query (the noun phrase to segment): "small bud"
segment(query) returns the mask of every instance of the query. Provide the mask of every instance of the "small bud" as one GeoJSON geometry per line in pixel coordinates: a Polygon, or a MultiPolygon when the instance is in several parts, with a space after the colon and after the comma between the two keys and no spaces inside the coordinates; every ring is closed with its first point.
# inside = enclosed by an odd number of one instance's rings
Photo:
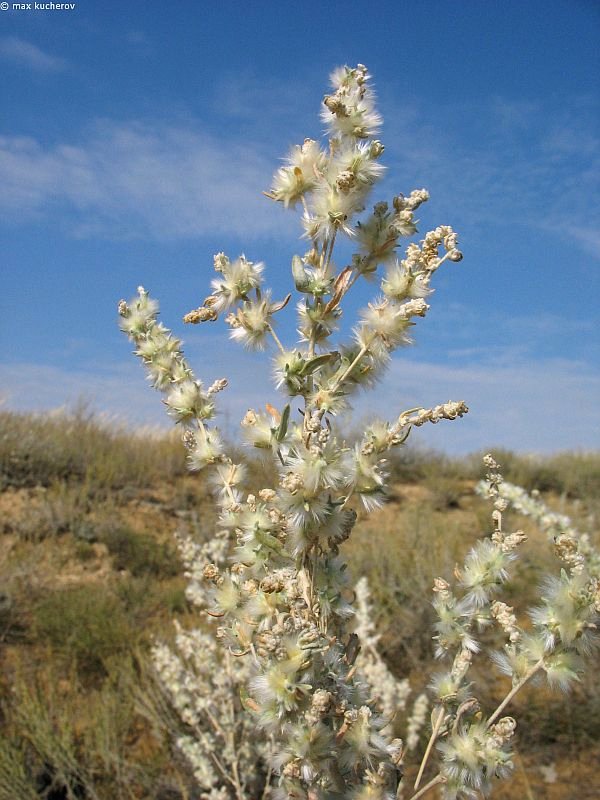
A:
{"type": "Polygon", "coordinates": [[[215,579],[219,577],[219,569],[215,564],[211,563],[206,565],[203,569],[203,575],[205,579],[214,581],[215,579]]]}
{"type": "Polygon", "coordinates": [[[258,417],[256,413],[253,409],[249,409],[246,413],[241,422],[242,427],[251,427],[257,425],[258,417]]]}
{"type": "Polygon", "coordinates": [[[216,321],[219,315],[212,308],[200,307],[187,313],[183,318],[183,322],[190,324],[196,324],[207,321],[216,321]]]}
{"type": "Polygon", "coordinates": [[[383,153],[385,149],[384,145],[378,140],[375,140],[371,143],[369,152],[372,159],[376,159],[380,157],[383,153]]]}
{"type": "Polygon", "coordinates": [[[224,378],[218,379],[211,384],[207,391],[207,395],[212,395],[222,391],[228,386],[228,380],[224,378]]]}
{"type": "Polygon", "coordinates": [[[220,272],[224,272],[230,263],[229,259],[222,251],[214,256],[214,267],[215,271],[220,272]]]}

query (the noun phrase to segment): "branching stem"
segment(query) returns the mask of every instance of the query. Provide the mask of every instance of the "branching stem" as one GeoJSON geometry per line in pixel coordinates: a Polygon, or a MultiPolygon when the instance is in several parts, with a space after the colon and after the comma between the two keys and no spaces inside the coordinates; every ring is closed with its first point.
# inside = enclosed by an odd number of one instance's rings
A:
{"type": "Polygon", "coordinates": [[[490,727],[500,715],[507,705],[511,702],[514,697],[523,687],[544,665],[544,658],[542,658],[532,666],[519,682],[514,686],[487,721],[486,728],[490,727]]]}
{"type": "Polygon", "coordinates": [[[438,774],[411,797],[410,800],[416,800],[422,797],[432,789],[438,785],[446,783],[447,779],[442,775],[438,774]]]}
{"type": "Polygon", "coordinates": [[[342,375],[338,377],[331,388],[331,392],[335,392],[344,382],[368,351],[370,346],[377,334],[374,334],[362,347],[354,359],[342,374],[342,375]]]}

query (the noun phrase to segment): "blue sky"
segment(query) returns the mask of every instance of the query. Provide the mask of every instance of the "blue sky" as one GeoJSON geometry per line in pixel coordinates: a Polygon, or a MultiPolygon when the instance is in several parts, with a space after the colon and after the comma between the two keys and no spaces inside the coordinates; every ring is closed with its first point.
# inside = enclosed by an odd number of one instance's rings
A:
{"type": "MultiPolygon", "coordinates": [[[[428,317],[416,328],[416,347],[400,352],[375,396],[357,403],[358,419],[368,408],[386,411],[464,398],[472,409],[464,420],[417,434],[422,443],[460,452],[498,445],[532,451],[600,447],[597,407],[600,397],[598,317],[600,230],[598,91],[600,8],[594,0],[481,0],[361,3],[357,2],[177,2],[76,2],[74,10],[0,10],[0,207],[2,236],[0,398],[6,408],[50,409],[86,396],[96,408],[136,424],[159,423],[164,415],[116,325],[115,303],[143,283],[161,302],[163,320],[181,335],[199,378],[229,377],[233,387],[223,396],[227,425],[249,406],[274,400],[267,356],[247,355],[233,346],[220,325],[186,329],[180,317],[205,297],[216,251],[263,261],[277,296],[286,292],[291,255],[303,252],[297,219],[260,195],[291,145],[322,134],[318,113],[330,70],[340,64],[366,63],[373,75],[384,123],[386,177],[373,201],[425,185],[432,196],[420,213],[420,232],[444,223],[458,229],[465,260],[440,272],[428,317]]],[[[292,310],[279,328],[287,343],[295,340],[292,310]]],[[[351,305],[355,308],[369,300],[377,286],[364,285],[351,305]]]]}

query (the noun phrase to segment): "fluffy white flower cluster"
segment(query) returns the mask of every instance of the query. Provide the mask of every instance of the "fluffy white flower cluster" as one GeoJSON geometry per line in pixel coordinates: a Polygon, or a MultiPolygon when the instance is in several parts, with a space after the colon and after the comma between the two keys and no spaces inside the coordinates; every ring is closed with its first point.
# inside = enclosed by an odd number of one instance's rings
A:
{"type": "Polygon", "coordinates": [[[406,745],[408,751],[415,750],[419,742],[421,732],[425,725],[427,718],[427,713],[429,709],[429,700],[427,694],[422,693],[417,696],[414,703],[411,714],[408,720],[407,728],[406,745]]]}
{"type": "MultiPolygon", "coordinates": [[[[152,649],[153,663],[160,682],[179,716],[187,733],[176,738],[176,745],[189,762],[203,800],[248,800],[268,797],[270,744],[264,737],[256,737],[252,719],[244,710],[240,696],[251,677],[251,665],[244,659],[236,659],[218,643],[218,630],[184,629],[176,622],[175,650],[162,643],[156,643],[152,649]]],[[[179,536],[179,546],[189,582],[186,595],[197,607],[205,609],[208,598],[204,573],[210,573],[207,562],[217,571],[216,564],[225,565],[229,547],[226,539],[218,537],[200,546],[187,537],[179,536]]]]}
{"type": "Polygon", "coordinates": [[[446,798],[478,797],[490,790],[492,778],[506,776],[512,768],[509,746],[516,724],[511,717],[499,717],[515,695],[535,676],[544,675],[550,685],[566,689],[582,671],[585,657],[590,655],[598,645],[597,626],[600,609],[600,591],[597,556],[588,540],[582,551],[578,547],[578,536],[567,518],[552,514],[540,500],[532,498],[522,489],[504,482],[498,465],[490,454],[483,460],[489,471],[485,480],[478,485],[478,492],[492,500],[494,531],[469,552],[462,567],[456,570],[457,586],[455,590],[442,578],[436,579],[433,590],[435,595],[437,656],[451,659],[450,667],[436,676],[432,684],[437,704],[432,715],[433,730],[415,789],[419,786],[423,770],[435,743],[441,755],[440,770],[434,781],[443,784],[446,798]],[[522,530],[510,533],[503,530],[503,514],[509,506],[533,518],[554,541],[556,554],[568,570],[562,569],[559,577],[547,577],[540,591],[541,605],[528,611],[533,626],[520,627],[513,607],[497,598],[509,577],[509,569],[526,537],[522,530]],[[488,656],[490,664],[511,678],[512,688],[493,713],[482,720],[481,706],[474,694],[469,669],[477,655],[488,656]],[[485,653],[482,638],[486,630],[496,624],[506,643],[502,650],[485,653]]]}
{"type": "MultiPolygon", "coordinates": [[[[337,70],[323,111],[331,136],[325,149],[311,139],[294,148],[267,195],[290,209],[300,204],[309,251],[291,259],[292,280],[298,293],[299,343],[286,347],[275,333],[274,318],[292,296],[275,303],[263,285],[263,265],[217,253],[212,293],[184,319],[196,324],[224,317],[234,339],[254,348],[274,342],[276,386],[303,408],[295,415],[290,401],[281,408],[248,411],[241,424],[245,442],[271,455],[277,472],[272,485],[249,492],[244,465],[233,460],[213,421],[217,394],[227,386],[224,379],[205,389],[185,361],[178,341],[157,320],[157,305],[142,288],[131,303],[119,303],[121,322],[173,419],[181,426],[191,469],[208,471],[219,512],[219,532],[208,549],[183,540],[182,550],[190,581],[188,596],[217,620],[222,662],[204,633],[178,631],[176,654],[159,647],[154,653],[161,675],[191,733],[180,742],[208,791],[239,800],[257,797],[257,741],[272,741],[273,798],[281,800],[394,800],[401,790],[403,743],[388,732],[393,709],[407,702],[404,683],[393,685],[375,648],[376,637],[368,619],[368,597],[359,584],[358,636],[352,632],[353,607],[340,546],[353,533],[356,500],[372,511],[386,499],[386,453],[403,443],[415,426],[460,418],[469,410],[462,401],[404,411],[391,421],[374,421],[353,447],[336,428],[336,416],[359,386],[368,388],[380,377],[396,347],[411,343],[410,330],[428,311],[432,277],[443,262],[461,261],[456,234],[449,226],[436,227],[396,259],[400,238],[416,233],[415,212],[429,196],[424,189],[375,205],[372,214],[356,220],[381,172],[382,143],[373,138],[381,122],[365,66],[337,70]],[[385,267],[378,296],[361,312],[350,341],[332,344],[346,296],[360,278],[373,278],[380,264],[385,267]],[[339,234],[356,241],[357,250],[345,266],[336,266],[333,251],[339,234]],[[379,704],[365,677],[382,684],[379,704]],[[242,706],[248,715],[237,721],[242,706]]],[[[492,774],[504,774],[510,766],[508,746],[515,722],[499,714],[523,684],[541,670],[555,683],[569,682],[592,643],[599,590],[569,537],[557,541],[558,554],[571,569],[544,589],[542,606],[533,613],[534,633],[522,631],[511,608],[497,597],[524,536],[502,531],[501,478],[489,456],[488,490],[494,502],[495,531],[472,550],[460,571],[457,591],[441,578],[435,584],[437,654],[452,664],[434,680],[433,731],[416,781],[414,800],[442,783],[446,798],[473,796],[488,787],[492,774]],[[474,656],[481,650],[480,630],[495,623],[508,639],[496,662],[512,675],[515,686],[500,707],[483,722],[466,676],[474,656]],[[436,743],[441,753],[440,772],[420,789],[420,781],[436,743]]],[[[414,709],[410,741],[413,745],[426,710],[424,699],[414,709]]]]}
{"type": "MultiPolygon", "coordinates": [[[[573,572],[580,572],[585,568],[600,580],[600,553],[592,546],[589,534],[578,531],[567,516],[554,512],[542,501],[537,492],[529,494],[522,488],[504,480],[498,487],[499,496],[515,511],[532,519],[543,533],[554,543],[557,554],[573,572]]],[[[482,481],[476,488],[477,493],[481,495],[486,493],[486,486],[482,481]]]]}
{"type": "Polygon", "coordinates": [[[372,690],[372,694],[376,697],[383,715],[391,720],[399,712],[405,709],[407,700],[411,691],[409,681],[405,679],[399,680],[393,676],[376,647],[380,637],[376,632],[373,612],[370,601],[370,592],[367,578],[363,576],[357,583],[355,587],[355,617],[356,623],[355,632],[361,647],[356,661],[359,671],[372,690]]]}

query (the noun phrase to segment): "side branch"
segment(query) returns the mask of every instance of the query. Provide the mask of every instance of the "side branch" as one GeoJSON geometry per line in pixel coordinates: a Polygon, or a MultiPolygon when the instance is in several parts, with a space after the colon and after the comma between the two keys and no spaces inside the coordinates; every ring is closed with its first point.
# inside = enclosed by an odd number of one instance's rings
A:
{"type": "Polygon", "coordinates": [[[523,687],[544,665],[544,658],[542,658],[532,666],[516,685],[515,684],[511,690],[487,721],[486,728],[489,728],[500,715],[514,697],[523,687]]]}
{"type": "Polygon", "coordinates": [[[466,414],[469,410],[464,401],[451,401],[430,409],[418,408],[404,412],[400,415],[396,424],[400,427],[404,427],[408,425],[419,427],[428,422],[435,424],[442,419],[453,420],[466,414]]]}

